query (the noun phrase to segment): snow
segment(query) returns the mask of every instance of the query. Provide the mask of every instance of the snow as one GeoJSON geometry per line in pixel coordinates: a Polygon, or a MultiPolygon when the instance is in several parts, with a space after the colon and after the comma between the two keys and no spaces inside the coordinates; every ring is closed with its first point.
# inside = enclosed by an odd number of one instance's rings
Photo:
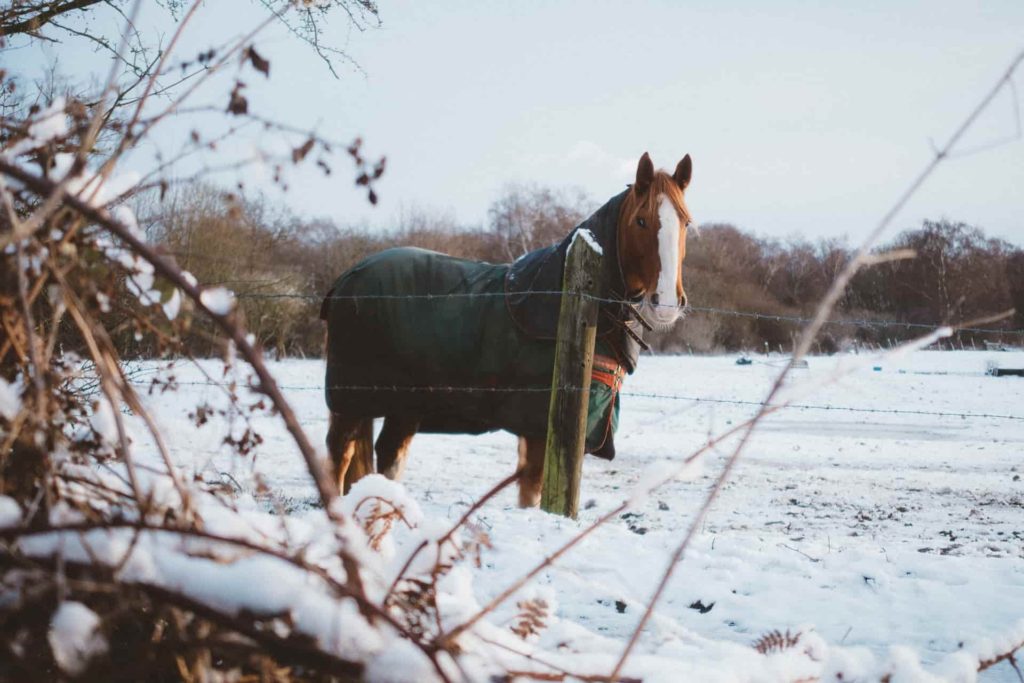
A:
{"type": "Polygon", "coordinates": [[[233,292],[223,287],[212,287],[201,292],[200,299],[201,303],[214,314],[222,316],[226,315],[231,312],[235,303],[235,298],[233,292]]]}
{"type": "Polygon", "coordinates": [[[7,382],[4,378],[0,377],[0,416],[9,421],[13,421],[21,409],[21,389],[20,382],[11,383],[7,382]]]}
{"type": "Polygon", "coordinates": [[[24,139],[20,140],[1,152],[5,157],[12,159],[43,146],[66,135],[69,130],[68,119],[64,112],[66,102],[63,97],[58,97],[47,107],[41,111],[32,118],[28,128],[28,136],[24,139]]]}
{"type": "MultiPolygon", "coordinates": [[[[896,358],[812,357],[787,388],[808,408],[779,410],[758,426],[739,464],[696,535],[622,674],[650,681],[774,681],[817,676],[827,680],[875,680],[890,672],[893,681],[974,680],[976,663],[1024,640],[1024,573],[1024,421],[971,415],[1023,416],[1021,378],[985,376],[986,363],[1024,367],[1024,353],[917,351],[896,358]],[[749,647],[759,637],[775,629],[802,634],[796,648],[765,656],[749,647]],[[883,412],[846,412],[843,407],[883,412]]],[[[727,440],[677,477],[684,459],[716,435],[754,415],[785,359],[760,357],[750,366],[735,366],[735,356],[645,356],[624,385],[616,461],[585,460],[578,522],[517,507],[514,487],[499,494],[473,516],[476,530],[488,536],[479,567],[465,559],[444,578],[438,604],[445,626],[464,620],[599,517],[630,499],[633,507],[597,530],[463,636],[461,665],[483,680],[498,662],[519,668],[546,668],[489,642],[497,642],[569,670],[605,675],[614,667],[673,551],[736,442],[727,440]],[[557,605],[540,636],[525,643],[508,630],[519,612],[516,603],[539,592],[557,597],[557,605]],[[700,396],[717,402],[666,399],[666,395],[700,396]]],[[[394,502],[409,524],[395,520],[377,548],[360,551],[369,593],[380,598],[416,547],[445,533],[474,501],[514,469],[517,460],[514,436],[417,435],[401,485],[376,476],[364,479],[338,508],[361,523],[333,530],[317,507],[315,489],[280,419],[260,413],[252,422],[265,441],[251,458],[234,457],[223,443],[228,419],[216,416],[198,430],[187,415],[200,401],[223,407],[222,389],[207,385],[200,370],[180,363],[173,370],[182,388],[146,403],[168,436],[172,456],[188,474],[210,481],[236,480],[242,487],[236,513],[214,505],[201,510],[207,530],[255,540],[278,538],[284,525],[296,544],[311,543],[305,554],[344,576],[334,553],[336,533],[366,543],[375,533],[372,496],[394,502]],[[256,474],[272,488],[260,494],[256,474]],[[267,513],[284,508],[287,518],[267,513]]],[[[123,572],[141,581],[178,581],[186,591],[228,609],[289,610],[296,630],[312,635],[333,652],[362,653],[372,681],[410,673],[425,681],[434,675],[417,653],[370,630],[355,610],[280,560],[144,533],[123,572]],[[199,551],[226,555],[230,562],[214,562],[199,551]],[[338,618],[352,624],[339,641],[338,618]]],[[[322,360],[268,363],[313,442],[322,443],[327,429],[322,360]]],[[[37,536],[21,543],[26,551],[86,556],[76,536],[37,536]]],[[[89,533],[86,542],[116,563],[130,543],[131,535],[89,533]]],[[[157,460],[151,441],[129,416],[124,416],[137,458],[157,460]]],[[[440,550],[429,543],[409,569],[414,575],[429,571],[440,550]]],[[[1017,680],[1005,662],[977,676],[985,683],[1017,680]]],[[[209,376],[221,376],[220,361],[202,361],[209,376]]],[[[156,372],[160,363],[142,363],[135,370],[156,372]]],[[[464,528],[454,541],[461,544],[473,536],[464,528]]],[[[454,559],[454,544],[445,544],[443,556],[454,559]]]]}
{"type": "Polygon", "coordinates": [[[638,480],[629,499],[631,507],[642,502],[645,497],[651,495],[656,488],[673,479],[684,481],[690,481],[700,476],[703,472],[703,457],[699,456],[692,460],[684,459],[678,462],[670,460],[655,460],[645,467],[638,480]]]}
{"type": "Polygon", "coordinates": [[[73,676],[83,673],[93,657],[107,652],[108,644],[100,629],[100,618],[86,606],[77,602],[67,601],[60,604],[53,616],[48,634],[48,639],[54,654],[54,658],[62,670],[73,676]]]}
{"type": "Polygon", "coordinates": [[[144,241],[145,236],[138,224],[135,214],[128,206],[120,205],[111,209],[111,216],[116,220],[127,228],[132,235],[144,241]]]}
{"type": "MultiPolygon", "coordinates": [[[[119,246],[109,234],[101,234],[96,241],[97,245],[109,260],[121,266],[128,274],[125,282],[127,290],[145,306],[161,306],[168,320],[174,320],[180,311],[181,305],[181,295],[178,289],[172,287],[166,295],[156,285],[155,268],[151,263],[127,247],[119,246]]],[[[128,231],[141,240],[146,239],[133,212],[128,206],[115,206],[111,211],[113,217],[125,227],[128,231]]],[[[104,293],[96,293],[101,310],[109,310],[109,299],[104,293]]]]}
{"type": "Polygon", "coordinates": [[[567,253],[567,257],[569,253],[571,253],[577,239],[582,238],[596,254],[603,255],[603,249],[598,242],[596,238],[589,229],[579,229],[574,232],[567,253]]]}
{"type": "Polygon", "coordinates": [[[173,289],[170,296],[162,305],[165,315],[170,320],[174,320],[177,316],[180,310],[181,304],[181,296],[178,289],[173,289]]]}
{"type": "Polygon", "coordinates": [[[90,425],[97,435],[101,438],[104,443],[111,444],[116,444],[119,440],[119,435],[114,410],[106,396],[102,396],[95,402],[93,412],[90,418],[90,425]]]}
{"type": "Polygon", "coordinates": [[[17,526],[21,523],[22,517],[22,512],[18,503],[11,497],[4,495],[0,495],[0,529],[12,528],[17,526]]]}
{"type": "Polygon", "coordinates": [[[77,195],[81,200],[96,208],[104,207],[116,201],[137,185],[141,177],[139,173],[132,171],[122,173],[116,176],[105,177],[101,174],[86,170],[75,176],[70,175],[74,167],[75,155],[70,153],[59,153],[54,155],[50,177],[64,182],[69,193],[77,195]]]}
{"type": "Polygon", "coordinates": [[[398,641],[370,661],[365,672],[365,679],[377,683],[407,683],[411,681],[433,681],[438,679],[430,661],[421,650],[408,641],[398,641]]]}
{"type": "Polygon", "coordinates": [[[57,97],[53,103],[37,115],[29,127],[29,137],[39,145],[44,144],[67,134],[69,130],[67,117],[64,112],[66,102],[63,97],[57,97]]]}

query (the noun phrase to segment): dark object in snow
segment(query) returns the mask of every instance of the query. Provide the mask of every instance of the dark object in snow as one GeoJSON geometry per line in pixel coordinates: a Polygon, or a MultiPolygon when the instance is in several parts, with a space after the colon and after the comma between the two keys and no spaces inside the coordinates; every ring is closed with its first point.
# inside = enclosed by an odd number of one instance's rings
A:
{"type": "Polygon", "coordinates": [[[989,374],[996,377],[1011,376],[1024,377],[1024,368],[1002,368],[996,367],[990,369],[989,374]]]}
{"type": "Polygon", "coordinates": [[[703,614],[710,612],[716,603],[712,602],[706,605],[699,599],[689,605],[689,608],[696,610],[703,614]]]}
{"type": "Polygon", "coordinates": [[[664,502],[659,500],[658,505],[658,509],[662,511],[667,511],[670,509],[668,505],[664,502]]]}
{"type": "Polygon", "coordinates": [[[748,357],[742,356],[735,361],[736,365],[746,366],[747,365],[752,365],[753,361],[748,357]]]}
{"type": "Polygon", "coordinates": [[[625,613],[627,607],[627,603],[621,600],[615,600],[615,607],[618,613],[625,613]]]}
{"type": "Polygon", "coordinates": [[[643,517],[643,513],[628,512],[621,515],[621,519],[626,520],[628,529],[634,533],[641,535],[645,535],[648,531],[648,527],[639,526],[636,521],[643,517]]]}
{"type": "Polygon", "coordinates": [[[592,509],[597,507],[597,503],[596,499],[590,499],[583,505],[584,509],[592,509]]]}

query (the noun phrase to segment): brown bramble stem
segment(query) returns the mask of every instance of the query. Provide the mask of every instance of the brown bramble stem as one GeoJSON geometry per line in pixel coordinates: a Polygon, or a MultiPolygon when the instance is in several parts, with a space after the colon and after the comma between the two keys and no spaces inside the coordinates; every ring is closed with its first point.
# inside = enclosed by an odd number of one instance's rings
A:
{"type": "MultiPolygon", "coordinates": [[[[262,355],[249,342],[243,329],[236,321],[231,313],[223,314],[213,312],[202,302],[200,289],[185,277],[183,271],[168,258],[160,254],[152,247],[133,234],[131,230],[110,215],[105,209],[92,206],[63,189],[59,189],[66,204],[92,222],[118,237],[153,266],[157,273],[183,291],[201,311],[208,315],[235,345],[239,352],[255,371],[260,383],[258,390],[270,398],[298,447],[314,480],[325,511],[330,515],[330,504],[337,494],[335,487],[323,469],[320,459],[298,422],[294,413],[262,359],[262,355]]],[[[17,180],[41,194],[48,194],[57,189],[56,184],[49,180],[32,174],[7,160],[0,158],[0,172],[17,180]]]]}

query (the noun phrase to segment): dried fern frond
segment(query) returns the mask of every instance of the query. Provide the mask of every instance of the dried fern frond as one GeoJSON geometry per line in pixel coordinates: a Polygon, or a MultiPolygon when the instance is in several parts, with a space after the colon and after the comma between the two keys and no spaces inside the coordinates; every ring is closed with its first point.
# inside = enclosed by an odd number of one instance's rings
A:
{"type": "Polygon", "coordinates": [[[525,641],[529,636],[539,634],[547,625],[547,620],[550,615],[548,602],[541,598],[519,601],[516,605],[520,610],[510,630],[525,641]]]}
{"type": "Polygon", "coordinates": [[[367,537],[370,547],[376,551],[380,551],[382,541],[391,530],[396,520],[402,520],[409,528],[413,527],[404,516],[400,507],[393,502],[379,496],[368,496],[359,502],[355,509],[353,515],[360,523],[367,537]],[[360,514],[363,506],[368,503],[371,507],[369,513],[360,514]]]}
{"type": "Polygon", "coordinates": [[[392,613],[414,639],[423,644],[440,633],[436,599],[436,582],[413,578],[406,578],[401,581],[389,598],[387,604],[392,613]]]}
{"type": "Polygon", "coordinates": [[[489,536],[482,528],[472,524],[467,524],[466,529],[470,536],[462,545],[459,549],[460,558],[466,558],[471,560],[476,568],[482,568],[482,552],[484,549],[489,550],[494,549],[489,536]]]}
{"type": "Polygon", "coordinates": [[[796,647],[802,635],[802,632],[798,632],[792,635],[788,629],[785,633],[776,630],[766,633],[753,644],[754,649],[760,653],[766,655],[781,652],[796,647]]]}

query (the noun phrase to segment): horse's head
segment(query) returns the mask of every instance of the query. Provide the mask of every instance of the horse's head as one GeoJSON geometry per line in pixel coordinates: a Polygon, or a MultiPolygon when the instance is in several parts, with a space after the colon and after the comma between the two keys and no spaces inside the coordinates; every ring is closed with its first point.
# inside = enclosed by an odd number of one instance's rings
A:
{"type": "Polygon", "coordinates": [[[692,164],[689,154],[679,162],[673,174],[655,170],[649,155],[645,152],[639,161],[636,178],[623,204],[618,221],[618,234],[620,262],[628,297],[643,297],[643,307],[653,323],[660,327],[668,326],[679,318],[687,304],[682,279],[682,265],[686,248],[686,234],[691,218],[685,203],[684,195],[691,178],[692,164]]]}

